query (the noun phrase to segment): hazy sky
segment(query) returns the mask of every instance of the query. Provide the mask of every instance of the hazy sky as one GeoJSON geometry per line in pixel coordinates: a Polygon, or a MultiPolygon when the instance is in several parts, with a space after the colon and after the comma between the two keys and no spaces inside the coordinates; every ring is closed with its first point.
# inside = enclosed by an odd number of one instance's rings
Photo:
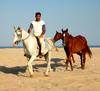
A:
{"type": "Polygon", "coordinates": [[[46,23],[47,30],[46,35],[49,37],[53,37],[55,33],[56,29],[57,31],[61,31],[61,28],[69,28],[69,32],[73,35],[75,36],[76,35],[81,34],[87,38],[89,45],[100,45],[100,7],[100,0],[0,0],[0,46],[12,46],[13,35],[14,31],[13,26],[15,25],[16,27],[19,26],[23,27],[26,31],[27,30],[29,26],[31,21],[34,20],[34,14],[36,11],[40,11],[42,13],[43,19],[46,23]]]}

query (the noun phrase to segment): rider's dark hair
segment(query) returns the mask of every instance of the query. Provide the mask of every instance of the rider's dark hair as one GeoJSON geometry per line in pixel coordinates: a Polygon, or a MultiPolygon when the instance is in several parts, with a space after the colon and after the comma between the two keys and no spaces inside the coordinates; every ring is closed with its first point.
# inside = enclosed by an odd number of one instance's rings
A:
{"type": "Polygon", "coordinates": [[[39,15],[41,16],[41,13],[40,12],[36,12],[35,14],[35,18],[38,14],[39,15]]]}

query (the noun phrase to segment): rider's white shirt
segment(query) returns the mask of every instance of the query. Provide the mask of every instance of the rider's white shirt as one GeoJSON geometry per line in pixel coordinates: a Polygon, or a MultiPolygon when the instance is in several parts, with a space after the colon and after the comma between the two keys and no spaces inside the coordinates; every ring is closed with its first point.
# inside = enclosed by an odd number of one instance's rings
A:
{"type": "Polygon", "coordinates": [[[40,21],[36,22],[38,21],[33,21],[31,22],[33,26],[33,34],[36,36],[40,36],[42,32],[42,26],[45,25],[45,22],[42,20],[40,21]]]}

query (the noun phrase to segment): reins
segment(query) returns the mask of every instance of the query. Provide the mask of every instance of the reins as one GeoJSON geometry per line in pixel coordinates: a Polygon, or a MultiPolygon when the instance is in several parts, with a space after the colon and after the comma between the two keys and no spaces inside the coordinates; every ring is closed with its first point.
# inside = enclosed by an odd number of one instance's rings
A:
{"type": "Polygon", "coordinates": [[[23,41],[27,39],[30,35],[30,34],[24,39],[23,40],[23,41]]]}

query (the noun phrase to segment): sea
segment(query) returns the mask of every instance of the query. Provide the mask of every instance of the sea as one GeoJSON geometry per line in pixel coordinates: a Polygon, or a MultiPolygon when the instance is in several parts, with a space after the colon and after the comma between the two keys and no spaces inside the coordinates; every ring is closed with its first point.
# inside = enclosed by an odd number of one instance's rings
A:
{"type": "MultiPolygon", "coordinates": [[[[23,46],[19,46],[15,47],[11,46],[0,46],[0,49],[7,48],[23,48],[23,46]]],[[[88,47],[93,48],[100,48],[100,45],[91,45],[88,47]]],[[[59,48],[63,48],[63,46],[56,46],[59,48]]]]}

